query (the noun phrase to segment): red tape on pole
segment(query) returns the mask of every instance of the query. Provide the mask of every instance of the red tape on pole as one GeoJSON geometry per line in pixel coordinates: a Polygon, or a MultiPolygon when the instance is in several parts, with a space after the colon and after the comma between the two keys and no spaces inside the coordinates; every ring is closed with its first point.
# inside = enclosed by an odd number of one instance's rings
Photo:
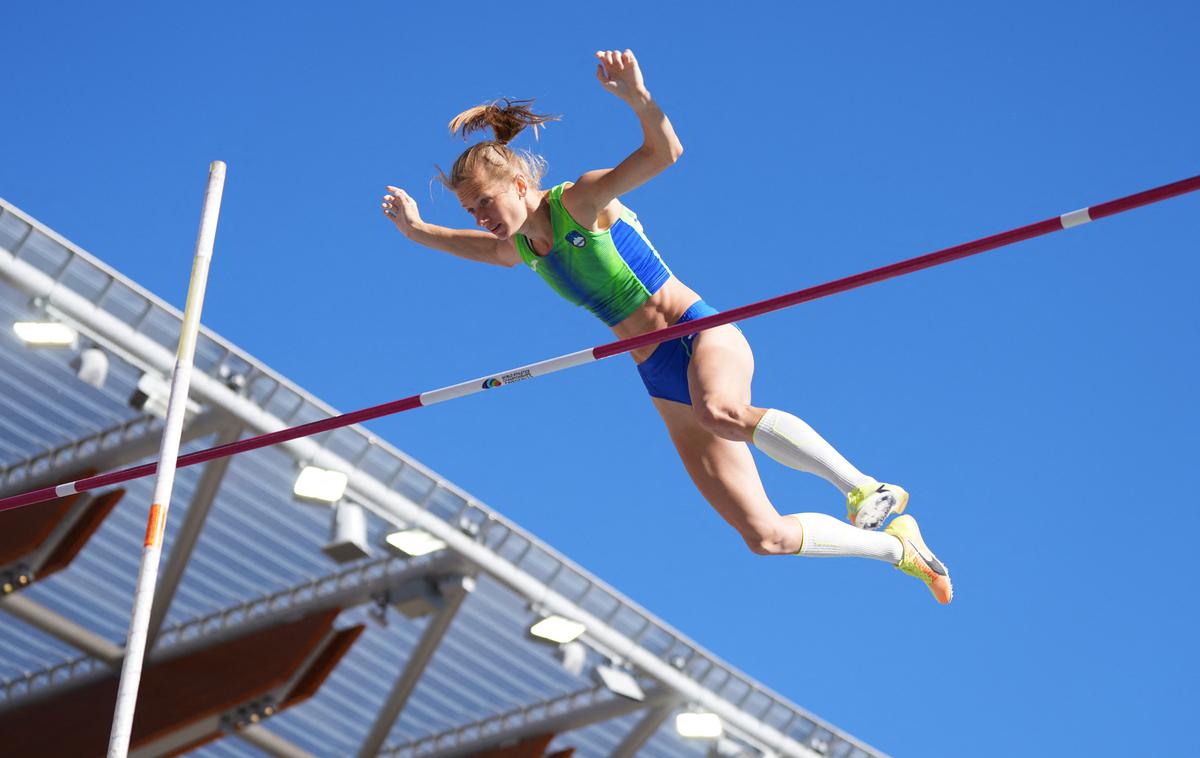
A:
{"type": "MultiPolygon", "coordinates": [[[[601,345],[592,349],[593,357],[598,360],[684,336],[717,326],[754,317],[1009,245],[1064,229],[1061,215],[1052,218],[805,289],[641,335],[601,345]]],[[[180,456],[176,465],[180,468],[246,452],[417,408],[422,405],[421,394],[180,456]]],[[[61,487],[73,486],[73,492],[83,492],[148,476],[156,471],[158,465],[153,463],[86,478],[56,487],[47,487],[0,499],[0,512],[57,498],[61,487]]],[[[1095,220],[1200,189],[1200,175],[1085,208],[1088,219],[1095,220]]],[[[482,391],[493,377],[480,377],[476,391],[482,391]]],[[[564,355],[523,368],[531,369],[560,360],[564,355]]]]}

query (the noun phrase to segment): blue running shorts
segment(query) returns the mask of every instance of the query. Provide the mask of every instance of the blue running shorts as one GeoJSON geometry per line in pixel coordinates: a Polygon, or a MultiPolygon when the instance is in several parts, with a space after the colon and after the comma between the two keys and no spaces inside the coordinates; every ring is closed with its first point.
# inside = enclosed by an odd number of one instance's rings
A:
{"type": "MultiPolygon", "coordinates": [[[[688,383],[688,370],[692,353],[692,346],[696,333],[684,337],[660,343],[650,357],[636,366],[650,396],[689,405],[691,401],[688,383]]],[[[684,323],[720,312],[700,299],[688,308],[676,323],[684,323]]]]}

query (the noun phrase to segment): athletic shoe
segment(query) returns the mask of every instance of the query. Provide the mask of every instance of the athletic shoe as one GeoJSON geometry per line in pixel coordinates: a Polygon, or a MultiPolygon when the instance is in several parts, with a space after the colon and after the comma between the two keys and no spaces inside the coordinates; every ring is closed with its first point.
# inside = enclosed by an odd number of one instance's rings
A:
{"type": "Polygon", "coordinates": [[[877,530],[882,526],[889,516],[902,514],[909,500],[909,494],[902,488],[896,485],[874,482],[855,489],[847,494],[848,520],[854,525],[862,529],[877,530]]]}
{"type": "Polygon", "coordinates": [[[912,516],[900,516],[892,521],[884,531],[900,539],[903,546],[903,556],[897,568],[925,582],[939,603],[949,605],[953,596],[953,590],[948,570],[933,554],[923,540],[916,521],[912,516]]]}

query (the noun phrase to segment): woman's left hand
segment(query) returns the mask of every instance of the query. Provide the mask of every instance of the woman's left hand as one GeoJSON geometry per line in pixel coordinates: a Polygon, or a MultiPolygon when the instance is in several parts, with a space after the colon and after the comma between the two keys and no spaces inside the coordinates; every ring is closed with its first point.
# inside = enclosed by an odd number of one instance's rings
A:
{"type": "Polygon", "coordinates": [[[599,61],[596,74],[604,88],[634,106],[650,101],[651,97],[645,86],[641,70],[631,50],[627,49],[623,52],[614,50],[598,51],[594,54],[599,61]]]}

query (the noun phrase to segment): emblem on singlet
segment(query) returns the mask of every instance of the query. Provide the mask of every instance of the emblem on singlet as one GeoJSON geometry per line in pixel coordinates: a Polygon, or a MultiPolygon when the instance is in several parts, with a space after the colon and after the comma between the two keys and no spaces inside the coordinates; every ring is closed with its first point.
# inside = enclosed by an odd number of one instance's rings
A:
{"type": "Polygon", "coordinates": [[[566,235],[565,239],[577,248],[583,248],[586,244],[586,239],[583,234],[576,230],[572,230],[566,235]]]}

